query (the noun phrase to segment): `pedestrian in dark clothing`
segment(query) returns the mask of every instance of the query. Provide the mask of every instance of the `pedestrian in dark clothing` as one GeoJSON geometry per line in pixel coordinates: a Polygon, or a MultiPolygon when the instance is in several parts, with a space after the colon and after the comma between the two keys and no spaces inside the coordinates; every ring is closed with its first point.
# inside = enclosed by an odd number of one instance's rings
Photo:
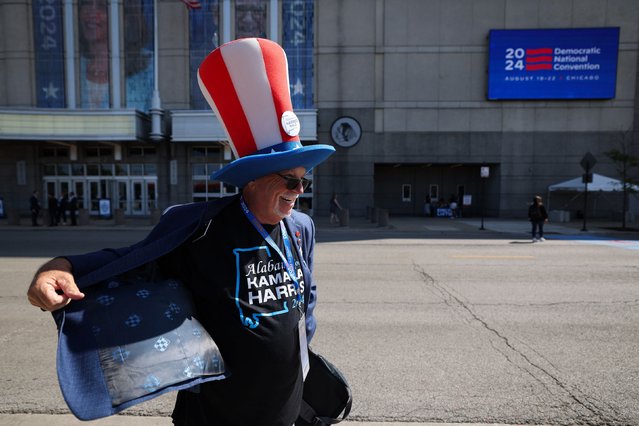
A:
{"type": "Polygon", "coordinates": [[[29,202],[30,204],[31,218],[32,222],[32,226],[38,226],[37,219],[39,215],[41,207],[40,204],[38,197],[39,194],[37,190],[34,190],[31,197],[29,202]]]}
{"type": "Polygon", "coordinates": [[[68,209],[68,193],[64,192],[63,194],[58,201],[57,220],[57,224],[60,224],[61,221],[63,225],[66,225],[67,221],[67,217],[66,213],[68,209]]]}
{"type": "Polygon", "coordinates": [[[339,213],[342,209],[342,208],[337,199],[337,195],[334,193],[331,198],[329,211],[330,213],[330,223],[333,224],[339,224],[340,222],[339,217],[339,213]]]}
{"type": "Polygon", "coordinates": [[[69,195],[68,206],[69,216],[71,223],[72,227],[77,225],[77,216],[78,204],[78,200],[75,194],[76,193],[71,192],[69,195]]]}
{"type": "Polygon", "coordinates": [[[546,210],[543,204],[541,196],[536,195],[533,199],[533,204],[529,207],[528,216],[531,222],[532,226],[532,242],[541,242],[545,241],[544,234],[544,225],[548,220],[548,215],[546,210]]]}
{"type": "Polygon", "coordinates": [[[57,219],[58,201],[54,195],[50,193],[48,195],[48,206],[49,222],[49,226],[56,226],[57,224],[57,219]]]}

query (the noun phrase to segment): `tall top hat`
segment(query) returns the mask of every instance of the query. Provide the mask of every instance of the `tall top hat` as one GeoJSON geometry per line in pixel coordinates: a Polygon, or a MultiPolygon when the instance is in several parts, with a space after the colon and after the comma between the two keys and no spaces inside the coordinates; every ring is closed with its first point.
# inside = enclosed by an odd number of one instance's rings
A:
{"type": "Polygon", "coordinates": [[[209,54],[201,64],[198,73],[198,81],[204,96],[224,127],[236,159],[211,175],[211,179],[222,181],[240,187],[257,178],[283,170],[303,167],[308,171],[331,155],[335,150],[331,145],[319,145],[303,146],[299,139],[300,123],[293,110],[290,97],[287,60],[284,50],[277,44],[269,40],[256,38],[245,38],[226,43],[209,54]]]}

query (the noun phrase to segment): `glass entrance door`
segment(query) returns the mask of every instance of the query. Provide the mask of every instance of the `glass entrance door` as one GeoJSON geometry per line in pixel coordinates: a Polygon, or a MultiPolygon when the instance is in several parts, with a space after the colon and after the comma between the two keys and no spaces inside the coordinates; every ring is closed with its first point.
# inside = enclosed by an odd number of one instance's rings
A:
{"type": "Polygon", "coordinates": [[[89,211],[91,215],[100,215],[99,204],[100,199],[110,199],[112,191],[111,190],[111,185],[112,181],[104,179],[87,179],[88,187],[89,211]]]}
{"type": "Polygon", "coordinates": [[[144,215],[144,186],[143,181],[139,180],[131,181],[131,197],[132,195],[131,204],[132,207],[131,212],[134,215],[144,215]]]}
{"type": "Polygon", "coordinates": [[[136,215],[150,215],[153,210],[157,208],[157,179],[136,179],[131,181],[130,200],[131,198],[131,214],[136,215]]]}

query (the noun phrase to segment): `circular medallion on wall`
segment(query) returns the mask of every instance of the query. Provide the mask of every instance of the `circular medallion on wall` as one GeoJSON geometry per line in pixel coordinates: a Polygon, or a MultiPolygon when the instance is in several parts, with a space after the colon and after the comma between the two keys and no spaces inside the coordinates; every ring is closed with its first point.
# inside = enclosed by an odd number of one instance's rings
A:
{"type": "Polygon", "coordinates": [[[335,144],[348,149],[358,143],[361,138],[362,131],[359,122],[352,117],[344,116],[335,120],[331,127],[331,138],[335,144]]]}

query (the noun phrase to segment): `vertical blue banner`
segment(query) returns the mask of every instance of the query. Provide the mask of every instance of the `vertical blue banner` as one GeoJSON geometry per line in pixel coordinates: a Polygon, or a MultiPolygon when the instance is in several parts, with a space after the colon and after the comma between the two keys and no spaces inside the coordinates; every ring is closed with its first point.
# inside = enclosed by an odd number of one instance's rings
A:
{"type": "Polygon", "coordinates": [[[154,19],[153,0],[128,0],[123,3],[124,9],[124,43],[126,107],[146,111],[150,108],[154,85],[154,42],[153,25],[154,19]]]}
{"type": "Polygon", "coordinates": [[[313,98],[313,26],[314,0],[282,0],[283,47],[287,54],[288,59],[291,96],[294,109],[306,109],[314,107],[313,98]]]}
{"type": "Polygon", "coordinates": [[[189,12],[189,37],[190,35],[189,58],[190,96],[190,103],[191,109],[210,109],[200,90],[197,78],[197,71],[200,64],[209,53],[219,46],[219,0],[209,0],[207,1],[201,1],[201,9],[191,9],[189,12]]]}
{"type": "Polygon", "coordinates": [[[34,0],[33,5],[35,66],[37,106],[44,108],[65,108],[64,59],[62,0],[34,0]]]}

